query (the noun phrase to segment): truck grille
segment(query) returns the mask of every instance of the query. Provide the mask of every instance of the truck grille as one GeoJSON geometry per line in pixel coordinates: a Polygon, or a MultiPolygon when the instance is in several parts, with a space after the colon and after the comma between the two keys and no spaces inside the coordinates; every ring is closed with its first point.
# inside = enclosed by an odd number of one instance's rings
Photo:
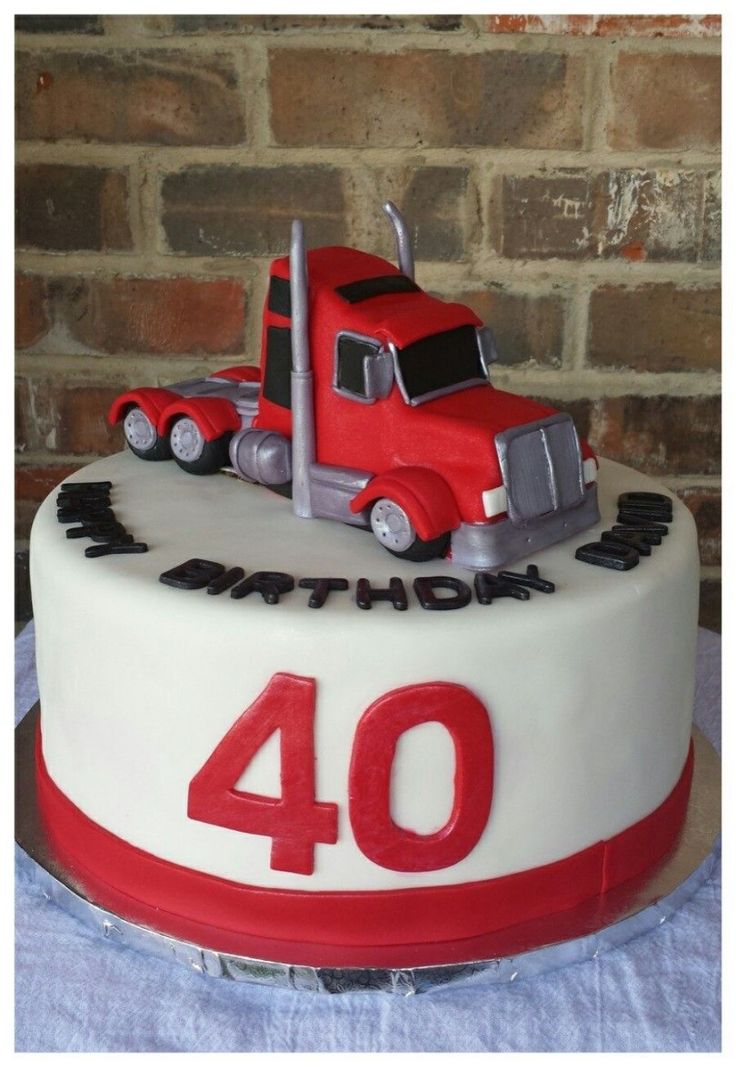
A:
{"type": "Polygon", "coordinates": [[[507,508],[510,520],[516,524],[523,524],[547,514],[573,508],[582,502],[585,492],[581,451],[578,437],[571,416],[561,413],[532,423],[512,428],[496,435],[496,446],[507,496],[507,508]]]}

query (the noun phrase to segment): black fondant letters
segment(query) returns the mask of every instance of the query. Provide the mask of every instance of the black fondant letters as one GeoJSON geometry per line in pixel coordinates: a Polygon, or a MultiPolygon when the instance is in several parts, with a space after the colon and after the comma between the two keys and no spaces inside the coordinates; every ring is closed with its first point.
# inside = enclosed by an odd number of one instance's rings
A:
{"type": "Polygon", "coordinates": [[[133,542],[132,535],[125,535],[131,540],[111,542],[104,544],[96,544],[85,549],[85,557],[90,558],[94,558],[114,554],[134,554],[148,552],[148,545],[144,543],[133,542]]]}
{"type": "Polygon", "coordinates": [[[204,588],[208,583],[217,578],[226,570],[223,565],[217,562],[196,558],[192,558],[167,571],[163,572],[159,577],[159,581],[176,588],[192,590],[204,588]]]}
{"type": "Polygon", "coordinates": [[[239,566],[228,569],[218,576],[209,581],[207,585],[207,593],[210,595],[218,595],[231,587],[243,579],[245,573],[242,567],[239,566]]]}
{"type": "Polygon", "coordinates": [[[471,591],[469,586],[461,579],[451,576],[438,575],[429,577],[419,577],[414,580],[413,587],[421,606],[426,610],[438,611],[455,610],[467,606],[471,599],[471,591]],[[446,589],[451,591],[454,595],[447,597],[438,597],[434,591],[438,589],[446,589]]]}
{"type": "Polygon", "coordinates": [[[637,516],[642,520],[647,520],[665,523],[670,523],[673,519],[673,507],[672,500],[663,494],[652,492],[628,492],[620,495],[618,499],[618,506],[620,514],[625,514],[632,518],[637,516]]]}
{"type": "Polygon", "coordinates": [[[539,573],[539,568],[534,564],[528,564],[525,575],[510,571],[499,571],[498,578],[515,584],[522,587],[527,587],[546,594],[550,594],[555,592],[555,587],[554,583],[542,578],[539,573]]]}
{"type": "Polygon", "coordinates": [[[630,546],[608,542],[599,541],[589,543],[579,547],[576,551],[575,558],[589,564],[619,571],[627,571],[638,565],[640,557],[636,549],[630,546]]]}
{"type": "Polygon", "coordinates": [[[475,574],[474,583],[477,598],[480,604],[485,605],[491,604],[495,598],[510,597],[520,600],[529,600],[531,595],[529,590],[517,582],[488,572],[479,572],[475,574]]]}
{"type": "Polygon", "coordinates": [[[374,601],[391,601],[395,610],[403,611],[408,609],[408,601],[406,591],[402,580],[397,577],[390,577],[389,588],[373,588],[367,578],[358,579],[356,589],[356,602],[359,608],[366,610],[370,610],[374,601]]]}
{"type": "Polygon", "coordinates": [[[240,599],[246,597],[254,592],[259,592],[267,604],[279,604],[280,594],[292,591],[294,587],[294,576],[283,572],[269,571],[259,571],[252,574],[231,589],[230,596],[235,599],[240,599]]]}
{"type": "Polygon", "coordinates": [[[298,584],[300,588],[311,589],[312,591],[308,601],[308,607],[318,609],[322,607],[326,601],[330,591],[343,591],[348,589],[349,585],[348,581],[343,578],[329,578],[322,577],[318,578],[301,578],[298,584]]]}
{"type": "Polygon", "coordinates": [[[651,544],[645,537],[629,528],[624,528],[624,530],[617,532],[614,530],[602,532],[601,537],[602,542],[624,545],[632,547],[638,552],[640,556],[650,556],[652,552],[651,544]]]}

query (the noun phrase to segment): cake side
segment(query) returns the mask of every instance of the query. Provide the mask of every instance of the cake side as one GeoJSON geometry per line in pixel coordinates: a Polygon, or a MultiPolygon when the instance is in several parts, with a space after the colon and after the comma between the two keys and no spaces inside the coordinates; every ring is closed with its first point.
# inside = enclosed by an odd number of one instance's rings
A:
{"type": "MultiPolygon", "coordinates": [[[[39,513],[33,534],[33,580],[36,607],[44,757],[55,785],[89,818],[118,837],[164,860],[243,884],[302,891],[370,891],[473,883],[528,870],[571,856],[634,825],[664,802],[682,775],[689,742],[694,676],[697,559],[692,519],[676,500],[674,521],[663,544],[630,573],[612,573],[574,560],[575,546],[597,536],[598,529],[529,557],[556,586],[554,595],[534,593],[529,601],[500,600],[442,612],[424,611],[413,598],[408,612],[395,612],[388,603],[360,612],[354,600],[356,578],[368,577],[376,588],[388,585],[389,569],[410,588],[415,577],[443,572],[442,564],[387,563],[374,540],[332,523],[296,521],[285,500],[259,487],[245,486],[223,476],[199,482],[193,495],[187,477],[171,465],[140,466],[123,454],[91,466],[80,478],[112,481],[116,515],[150,545],[147,554],[86,559],[79,541],[67,541],[49,499],[39,513]],[[464,688],[486,708],[493,741],[492,797],[487,824],[468,856],[434,870],[396,872],[371,861],[355,843],[347,793],[355,738],[365,711],[388,692],[435,682],[464,688]],[[315,843],[313,874],[273,869],[270,838],[192,819],[187,816],[189,785],[234,723],[280,673],[315,680],[315,799],[337,805],[336,843],[315,843]],[[302,577],[345,576],[351,589],[331,594],[319,612],[307,607],[308,591],[296,590],[269,606],[257,595],[240,601],[161,585],[159,574],[192,557],[302,577]]],[[[395,823],[423,836],[440,832],[453,806],[455,753],[450,735],[438,722],[424,722],[401,736],[390,782],[390,810],[395,823]]],[[[601,471],[602,528],[612,525],[619,492],[662,490],[649,479],[604,461],[601,471]]],[[[274,736],[256,755],[237,788],[272,796],[280,796],[279,748],[274,736]]]]}

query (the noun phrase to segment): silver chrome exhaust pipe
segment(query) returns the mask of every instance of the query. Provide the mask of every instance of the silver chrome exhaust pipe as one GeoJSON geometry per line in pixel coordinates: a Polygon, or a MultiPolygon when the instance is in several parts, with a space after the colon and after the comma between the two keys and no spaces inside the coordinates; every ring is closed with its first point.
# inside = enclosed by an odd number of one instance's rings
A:
{"type": "Polygon", "coordinates": [[[415,269],[413,252],[408,228],[402,214],[392,201],[387,201],[382,208],[388,217],[394,230],[396,243],[398,265],[403,274],[414,280],[415,269]]]}
{"type": "Polygon", "coordinates": [[[311,494],[310,468],[315,459],[315,436],[313,384],[309,345],[308,278],[303,224],[301,220],[293,220],[291,229],[290,272],[292,311],[292,361],[291,384],[292,424],[292,499],[294,513],[300,517],[313,517],[311,494]]]}

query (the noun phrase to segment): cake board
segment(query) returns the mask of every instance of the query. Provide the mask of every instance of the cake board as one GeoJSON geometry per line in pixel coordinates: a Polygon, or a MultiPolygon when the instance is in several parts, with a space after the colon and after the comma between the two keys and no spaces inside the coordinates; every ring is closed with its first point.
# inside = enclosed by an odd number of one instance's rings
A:
{"type": "Polygon", "coordinates": [[[657,928],[686,903],[713,872],[717,859],[717,843],[720,827],[720,763],[714,749],[698,728],[694,728],[695,768],[687,817],[678,844],[654,874],[640,883],[628,883],[590,905],[503,932],[497,954],[459,964],[398,968],[344,968],[316,967],[235,956],[173,938],[163,931],[142,926],[110,911],[88,897],[71,872],[54,857],[36,807],[34,739],[41,709],[38,702],[16,728],[16,840],[33,861],[34,878],[44,896],[114,943],[183,964],[202,975],[295,990],[329,993],[376,991],[407,996],[470,979],[480,973],[494,985],[537,976],[566,965],[590,959],[657,928]]]}

